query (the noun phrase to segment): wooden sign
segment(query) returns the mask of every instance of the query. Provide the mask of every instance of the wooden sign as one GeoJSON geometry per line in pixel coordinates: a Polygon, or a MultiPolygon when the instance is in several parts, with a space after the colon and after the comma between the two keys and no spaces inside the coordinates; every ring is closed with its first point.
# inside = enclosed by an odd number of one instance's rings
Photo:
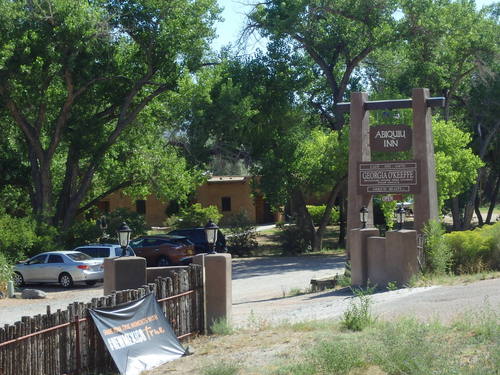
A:
{"type": "Polygon", "coordinates": [[[410,126],[404,125],[381,125],[379,126],[374,126],[370,127],[370,147],[372,151],[394,152],[399,151],[405,151],[411,149],[412,143],[412,130],[410,126]]]}
{"type": "Polygon", "coordinates": [[[409,193],[413,194],[419,192],[418,166],[418,162],[414,160],[408,161],[372,162],[362,162],[358,163],[358,189],[361,194],[386,194],[409,193]]]}

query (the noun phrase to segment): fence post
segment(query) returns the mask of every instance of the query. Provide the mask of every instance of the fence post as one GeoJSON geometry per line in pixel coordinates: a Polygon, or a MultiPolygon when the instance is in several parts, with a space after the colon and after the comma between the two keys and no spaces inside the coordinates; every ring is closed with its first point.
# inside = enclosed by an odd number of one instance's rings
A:
{"type": "Polygon", "coordinates": [[[74,319],[75,327],[75,336],[76,343],[75,347],[76,363],[76,374],[80,374],[81,364],[81,360],[80,339],[80,331],[79,318],[78,314],[76,314],[74,319]]]}

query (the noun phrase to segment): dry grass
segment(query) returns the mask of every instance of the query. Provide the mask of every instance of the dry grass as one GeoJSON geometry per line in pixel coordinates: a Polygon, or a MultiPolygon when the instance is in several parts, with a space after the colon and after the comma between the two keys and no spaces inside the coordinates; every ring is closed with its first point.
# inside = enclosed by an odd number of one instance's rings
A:
{"type": "Polygon", "coordinates": [[[437,322],[424,323],[409,319],[378,323],[360,332],[344,331],[337,321],[315,321],[292,324],[284,323],[278,326],[255,330],[240,330],[229,336],[196,337],[189,344],[195,354],[164,365],[142,375],[179,375],[184,374],[197,375],[225,374],[252,375],[320,375],[329,374],[362,375],[406,374],[413,375],[432,373],[449,374],[494,374],[500,351],[498,314],[490,310],[484,312],[480,320],[477,315],[462,318],[447,327],[437,322]]]}

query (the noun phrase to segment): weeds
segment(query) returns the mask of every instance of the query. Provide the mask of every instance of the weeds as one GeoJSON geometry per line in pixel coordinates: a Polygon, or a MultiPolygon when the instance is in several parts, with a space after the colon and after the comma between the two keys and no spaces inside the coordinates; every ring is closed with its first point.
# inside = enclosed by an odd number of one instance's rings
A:
{"type": "Polygon", "coordinates": [[[386,289],[390,291],[394,291],[398,289],[399,289],[399,287],[397,283],[398,282],[393,281],[389,282],[388,283],[386,289]]]}
{"type": "Polygon", "coordinates": [[[226,318],[220,318],[216,320],[215,320],[210,327],[210,332],[215,335],[220,335],[220,336],[233,334],[234,333],[234,329],[231,325],[227,320],[226,318]]]}
{"type": "Polygon", "coordinates": [[[238,373],[240,368],[237,364],[230,362],[220,362],[222,363],[217,363],[209,366],[204,369],[203,374],[204,375],[234,375],[238,373]]]}
{"type": "Polygon", "coordinates": [[[358,294],[356,298],[357,300],[351,302],[347,309],[344,313],[341,322],[342,327],[352,331],[361,331],[374,323],[376,319],[372,316],[371,311],[371,306],[372,302],[371,298],[367,295],[362,294],[358,294]]]}

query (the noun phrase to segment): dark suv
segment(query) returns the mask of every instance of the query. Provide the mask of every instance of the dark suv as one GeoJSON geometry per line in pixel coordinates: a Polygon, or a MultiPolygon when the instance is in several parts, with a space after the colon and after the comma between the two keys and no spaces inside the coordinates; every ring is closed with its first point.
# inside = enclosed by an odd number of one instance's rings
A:
{"type": "Polygon", "coordinates": [[[163,267],[173,265],[183,265],[191,263],[194,252],[194,244],[185,237],[165,235],[152,235],[150,236],[142,236],[135,239],[130,242],[130,248],[131,246],[137,256],[146,258],[147,266],[150,267],[156,266],[163,267]]]}
{"type": "MultiPolygon", "coordinates": [[[[186,228],[174,230],[168,233],[168,235],[184,236],[194,243],[195,251],[197,254],[202,253],[206,253],[210,252],[209,246],[207,242],[204,228],[200,227],[201,228],[186,228]]],[[[218,230],[217,239],[215,247],[215,252],[227,252],[226,241],[224,236],[220,230],[218,230]]]]}

